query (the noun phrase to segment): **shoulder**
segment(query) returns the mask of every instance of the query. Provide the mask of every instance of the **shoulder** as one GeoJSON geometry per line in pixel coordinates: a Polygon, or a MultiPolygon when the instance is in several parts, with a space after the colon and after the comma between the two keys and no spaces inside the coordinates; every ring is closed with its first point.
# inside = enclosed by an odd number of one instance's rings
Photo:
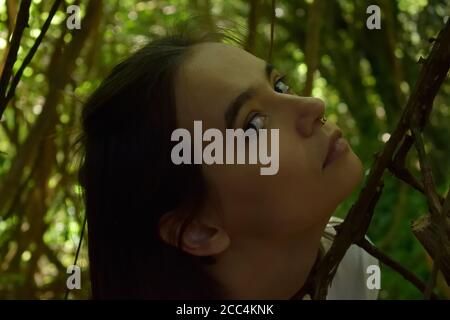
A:
{"type": "MultiPolygon", "coordinates": [[[[370,266],[374,265],[379,266],[378,260],[356,245],[351,245],[339,265],[336,274],[328,291],[327,300],[342,299],[367,300],[374,300],[378,298],[378,289],[369,289],[367,285],[367,280],[370,275],[367,271],[370,266]]],[[[342,219],[332,216],[324,231],[324,234],[321,241],[322,246],[325,252],[329,250],[336,234],[334,227],[342,222],[342,219]]]]}

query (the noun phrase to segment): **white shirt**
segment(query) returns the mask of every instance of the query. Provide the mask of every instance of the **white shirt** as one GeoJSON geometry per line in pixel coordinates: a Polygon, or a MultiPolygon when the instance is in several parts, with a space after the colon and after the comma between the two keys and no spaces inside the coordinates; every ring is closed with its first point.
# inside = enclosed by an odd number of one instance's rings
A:
{"type": "MultiPolygon", "coordinates": [[[[378,260],[353,243],[349,248],[340,263],[327,294],[326,299],[329,300],[377,300],[379,289],[369,289],[367,285],[367,280],[371,273],[367,273],[367,268],[372,265],[380,266],[378,260]]],[[[336,235],[335,229],[332,227],[339,224],[344,220],[332,216],[324,232],[332,236],[336,235]]],[[[332,245],[333,240],[328,237],[322,236],[321,243],[326,252],[332,245]]],[[[310,296],[305,296],[305,299],[310,299],[310,296]]]]}

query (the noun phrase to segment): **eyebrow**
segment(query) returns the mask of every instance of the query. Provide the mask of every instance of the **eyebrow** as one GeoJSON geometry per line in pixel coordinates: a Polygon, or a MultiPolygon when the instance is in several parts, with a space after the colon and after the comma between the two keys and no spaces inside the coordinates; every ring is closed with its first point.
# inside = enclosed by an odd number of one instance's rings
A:
{"type": "MultiPolygon", "coordinates": [[[[245,103],[252,99],[255,95],[255,90],[252,86],[234,98],[227,108],[225,114],[225,118],[226,128],[233,128],[235,124],[236,119],[241,109],[245,103]]],[[[265,68],[266,79],[270,82],[270,79],[272,72],[275,68],[275,66],[269,63],[266,63],[265,68]]]]}

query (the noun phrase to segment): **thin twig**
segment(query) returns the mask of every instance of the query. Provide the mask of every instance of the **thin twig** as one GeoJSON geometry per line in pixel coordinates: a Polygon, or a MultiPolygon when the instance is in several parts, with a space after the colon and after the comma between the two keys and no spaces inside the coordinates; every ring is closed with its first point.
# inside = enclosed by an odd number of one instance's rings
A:
{"type": "Polygon", "coordinates": [[[423,194],[425,194],[425,192],[423,186],[406,168],[400,167],[394,164],[393,164],[389,166],[389,168],[390,172],[396,177],[423,194]]]}
{"type": "MultiPolygon", "coordinates": [[[[422,183],[415,178],[408,169],[396,166],[397,165],[393,164],[389,167],[390,172],[397,178],[401,180],[407,184],[414,189],[425,195],[425,191],[422,183]]],[[[436,198],[437,196],[439,203],[443,203],[444,200],[442,196],[438,194],[436,194],[436,198]]]]}
{"type": "Polygon", "coordinates": [[[396,153],[392,162],[388,168],[394,176],[402,180],[415,189],[422,193],[424,193],[423,187],[421,183],[407,170],[405,164],[407,155],[410,149],[414,142],[414,140],[412,136],[408,134],[404,138],[401,145],[400,145],[399,149],[396,153]]]}
{"type": "MultiPolygon", "coordinates": [[[[83,222],[80,235],[80,238],[77,249],[73,265],[77,265],[77,263],[78,259],[82,244],[82,241],[83,239],[87,221],[86,217],[85,215],[83,222]]],[[[69,288],[66,288],[64,299],[65,301],[66,299],[67,301],[70,290],[69,288]]]]}
{"type": "Polygon", "coordinates": [[[55,0],[49,12],[49,14],[41,29],[41,31],[39,35],[36,39],[33,45],[19,68],[12,81],[4,102],[5,106],[6,106],[14,95],[15,94],[15,90],[20,80],[24,70],[31,61],[33,57],[40,45],[44,37],[50,26],[52,20],[56,12],[62,1],[63,0],[55,0]]]}
{"type": "MultiPolygon", "coordinates": [[[[356,243],[356,244],[368,253],[390,268],[395,271],[402,276],[408,281],[414,285],[420,292],[425,292],[426,288],[426,284],[421,280],[414,274],[404,267],[399,263],[391,258],[374,246],[365,238],[356,243]]],[[[431,292],[431,297],[434,299],[438,299],[437,295],[431,292]]]]}
{"type": "Polygon", "coordinates": [[[0,120],[6,107],[6,96],[7,88],[9,83],[13,68],[17,58],[17,54],[19,49],[22,36],[25,29],[28,25],[29,15],[29,11],[31,3],[31,0],[22,0],[17,17],[15,26],[14,31],[12,37],[10,49],[8,52],[3,71],[0,80],[0,120]]]}

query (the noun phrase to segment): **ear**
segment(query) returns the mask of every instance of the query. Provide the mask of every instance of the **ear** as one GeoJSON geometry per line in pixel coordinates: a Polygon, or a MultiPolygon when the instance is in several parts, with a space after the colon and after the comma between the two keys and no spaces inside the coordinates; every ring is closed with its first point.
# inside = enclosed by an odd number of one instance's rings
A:
{"type": "MultiPolygon", "coordinates": [[[[230,239],[227,232],[220,226],[218,224],[211,221],[208,222],[204,220],[206,219],[194,218],[186,228],[183,234],[181,244],[181,249],[190,254],[197,256],[205,256],[216,255],[226,250],[230,244],[230,239]]],[[[159,222],[159,235],[165,242],[173,246],[177,247],[178,245],[177,241],[183,220],[180,218],[184,215],[175,210],[167,213],[162,216],[159,222]]]]}

